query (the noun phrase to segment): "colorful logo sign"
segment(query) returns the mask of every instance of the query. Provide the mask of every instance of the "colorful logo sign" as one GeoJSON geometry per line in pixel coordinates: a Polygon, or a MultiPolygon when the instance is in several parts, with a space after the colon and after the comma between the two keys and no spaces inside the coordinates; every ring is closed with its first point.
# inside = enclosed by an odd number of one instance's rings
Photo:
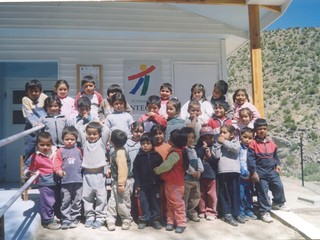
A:
{"type": "Polygon", "coordinates": [[[145,96],[147,93],[149,86],[150,79],[150,75],[147,74],[149,74],[155,70],[157,68],[153,65],[152,65],[148,68],[147,69],[147,65],[143,64],[141,65],[140,66],[140,71],[142,72],[128,76],[128,81],[133,81],[131,80],[139,79],[136,84],[130,92],[130,94],[135,95],[141,86],[142,86],[142,88],[140,96],[145,96]]]}

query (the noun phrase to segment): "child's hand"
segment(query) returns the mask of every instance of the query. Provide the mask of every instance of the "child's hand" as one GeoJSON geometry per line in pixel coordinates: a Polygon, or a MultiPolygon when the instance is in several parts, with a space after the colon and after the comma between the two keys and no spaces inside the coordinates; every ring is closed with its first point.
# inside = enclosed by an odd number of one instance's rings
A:
{"type": "Polygon", "coordinates": [[[148,111],[147,116],[151,117],[155,116],[155,113],[153,112],[149,112],[148,111]]]}
{"type": "Polygon", "coordinates": [[[153,170],[153,171],[156,175],[156,172],[158,168],[159,167],[155,167],[153,170]]]}
{"type": "Polygon", "coordinates": [[[58,171],[57,174],[60,178],[64,178],[62,177],[66,176],[66,172],[64,171],[58,171]]]}
{"type": "Polygon", "coordinates": [[[111,177],[111,170],[109,169],[107,169],[106,173],[106,177],[109,178],[111,177]]]}
{"type": "Polygon", "coordinates": [[[87,119],[89,116],[89,114],[88,113],[84,113],[82,117],[83,119],[87,119]]]}
{"type": "Polygon", "coordinates": [[[275,170],[274,168],[275,172],[280,173],[281,171],[281,167],[279,165],[275,166],[275,170]]]}
{"type": "Polygon", "coordinates": [[[118,185],[117,189],[119,193],[123,193],[125,190],[125,186],[123,185],[118,185]]]}
{"type": "Polygon", "coordinates": [[[201,173],[200,171],[195,171],[192,175],[194,178],[199,179],[200,179],[201,173]]]}
{"type": "Polygon", "coordinates": [[[252,176],[251,177],[252,181],[255,182],[259,182],[259,174],[258,176],[257,172],[254,172],[252,176]]]}
{"type": "Polygon", "coordinates": [[[221,135],[219,135],[218,140],[218,142],[222,144],[225,140],[221,135]]]}

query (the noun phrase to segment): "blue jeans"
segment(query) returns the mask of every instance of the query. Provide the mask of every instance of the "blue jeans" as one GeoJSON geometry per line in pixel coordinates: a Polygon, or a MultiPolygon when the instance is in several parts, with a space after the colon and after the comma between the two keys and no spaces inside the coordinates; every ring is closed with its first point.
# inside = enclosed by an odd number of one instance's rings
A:
{"type": "Polygon", "coordinates": [[[252,215],[253,213],[254,208],[253,205],[253,195],[254,191],[253,184],[250,180],[245,181],[245,180],[240,179],[240,212],[239,210],[240,215],[252,215]]]}

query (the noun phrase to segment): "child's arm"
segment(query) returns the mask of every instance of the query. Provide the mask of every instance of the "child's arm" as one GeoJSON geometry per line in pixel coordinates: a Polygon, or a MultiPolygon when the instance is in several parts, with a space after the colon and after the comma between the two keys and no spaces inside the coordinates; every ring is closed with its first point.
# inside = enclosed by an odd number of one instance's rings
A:
{"type": "Polygon", "coordinates": [[[273,157],[275,161],[275,170],[278,174],[279,173],[281,172],[281,165],[280,167],[281,163],[279,157],[277,153],[277,147],[274,152],[273,157]]]}
{"type": "Polygon", "coordinates": [[[223,146],[232,152],[237,153],[235,154],[239,154],[240,148],[240,143],[237,141],[232,141],[224,140],[222,143],[223,146]]]}
{"type": "Polygon", "coordinates": [[[248,148],[247,157],[248,171],[249,171],[253,182],[259,182],[259,177],[257,173],[256,165],[256,161],[254,149],[250,147],[248,148]]]}
{"type": "Polygon", "coordinates": [[[110,132],[109,128],[104,125],[103,124],[102,129],[101,138],[105,146],[108,144],[110,136],[110,132]]]}
{"type": "Polygon", "coordinates": [[[167,126],[167,122],[166,120],[162,115],[158,114],[154,114],[152,115],[148,118],[152,119],[160,125],[165,127],[167,126]]]}
{"type": "Polygon", "coordinates": [[[127,161],[125,151],[124,149],[120,149],[117,151],[117,155],[115,160],[118,167],[118,192],[124,192],[125,188],[125,184],[128,176],[128,172],[127,161]]]}
{"type": "Polygon", "coordinates": [[[170,171],[175,164],[180,160],[180,157],[178,153],[174,152],[170,153],[172,154],[169,154],[166,160],[162,162],[162,164],[154,170],[157,175],[159,175],[165,172],[166,172],[170,171]]]}
{"type": "Polygon", "coordinates": [[[62,170],[62,161],[63,163],[62,159],[61,150],[59,149],[56,153],[53,164],[54,166],[54,172],[61,178],[63,178],[66,174],[66,172],[62,170]]]}

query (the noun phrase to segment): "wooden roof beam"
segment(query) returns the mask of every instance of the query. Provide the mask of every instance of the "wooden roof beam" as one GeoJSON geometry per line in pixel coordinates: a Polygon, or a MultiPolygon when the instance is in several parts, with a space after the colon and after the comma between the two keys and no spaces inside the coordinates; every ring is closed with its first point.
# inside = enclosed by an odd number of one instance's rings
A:
{"type": "Polygon", "coordinates": [[[163,3],[168,3],[187,4],[212,4],[210,5],[217,4],[226,5],[230,4],[235,5],[244,5],[246,4],[246,0],[102,0],[100,1],[109,2],[144,2],[163,3]]]}

